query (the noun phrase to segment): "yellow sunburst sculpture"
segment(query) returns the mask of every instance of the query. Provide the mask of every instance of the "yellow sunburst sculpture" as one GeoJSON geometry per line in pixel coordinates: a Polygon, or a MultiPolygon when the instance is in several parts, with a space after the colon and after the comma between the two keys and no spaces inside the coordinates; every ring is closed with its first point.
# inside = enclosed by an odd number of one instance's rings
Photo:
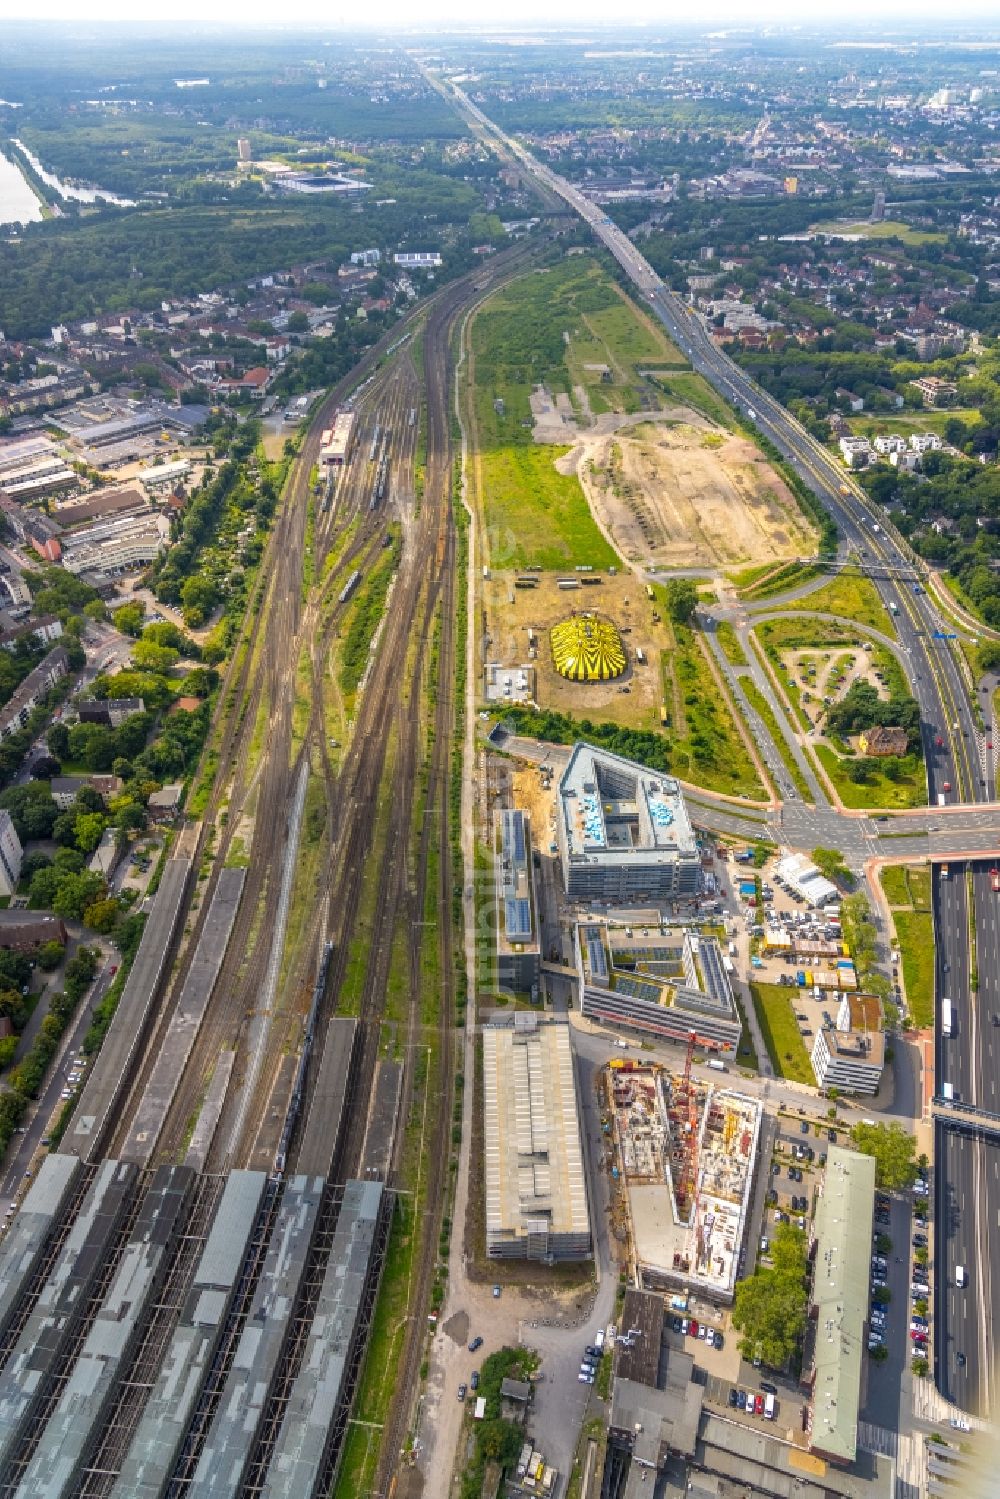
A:
{"type": "Polygon", "coordinates": [[[578,614],[553,627],[550,636],[553,661],[556,671],[566,679],[579,682],[607,681],[619,677],[626,669],[625,651],[617,628],[610,622],[590,614],[578,614]]]}

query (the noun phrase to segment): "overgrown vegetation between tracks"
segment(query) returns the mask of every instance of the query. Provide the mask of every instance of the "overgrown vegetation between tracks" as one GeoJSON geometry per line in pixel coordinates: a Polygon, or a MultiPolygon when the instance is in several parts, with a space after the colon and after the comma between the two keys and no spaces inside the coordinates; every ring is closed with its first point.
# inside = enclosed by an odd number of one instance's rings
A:
{"type": "Polygon", "coordinates": [[[394,574],[398,568],[402,546],[401,531],[397,524],[388,528],[390,544],[359,589],[341,645],[339,681],[343,693],[350,694],[356,690],[365,671],[373,638],[385,611],[387,595],[394,574]]]}

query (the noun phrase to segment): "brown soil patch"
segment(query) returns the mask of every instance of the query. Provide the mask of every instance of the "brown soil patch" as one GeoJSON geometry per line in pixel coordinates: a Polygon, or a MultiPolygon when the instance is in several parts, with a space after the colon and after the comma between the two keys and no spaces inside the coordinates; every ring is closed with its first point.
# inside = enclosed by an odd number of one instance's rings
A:
{"type": "Polygon", "coordinates": [[[816,535],[784,482],[750,440],[709,428],[704,421],[665,422],[647,419],[609,435],[586,436],[574,451],[578,472],[594,514],[623,557],[634,563],[673,568],[731,566],[785,560],[813,554],[816,535]]]}
{"type": "Polygon", "coordinates": [[[661,651],[670,644],[656,602],[647,599],[643,585],[630,575],[602,575],[600,584],[560,591],[554,574],[539,574],[536,588],[516,589],[513,572],[495,573],[481,584],[489,641],[488,660],[508,664],[530,663],[536,669],[536,697],[539,705],[585,718],[647,728],[658,727],[662,690],[659,665],[661,651]],[[575,612],[587,611],[611,619],[621,632],[627,658],[626,671],[619,679],[600,683],[571,683],[553,669],[548,630],[575,612]],[[537,640],[537,654],[533,660],[529,653],[532,632],[537,640]],[[641,648],[645,661],[637,660],[641,648]]]}

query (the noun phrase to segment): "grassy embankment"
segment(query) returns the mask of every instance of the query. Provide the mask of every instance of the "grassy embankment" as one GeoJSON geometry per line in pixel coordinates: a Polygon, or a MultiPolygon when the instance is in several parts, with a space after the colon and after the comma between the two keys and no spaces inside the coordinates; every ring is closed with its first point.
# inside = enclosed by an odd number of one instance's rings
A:
{"type": "Polygon", "coordinates": [[[931,908],[931,878],[929,869],[893,865],[884,867],[880,873],[882,888],[889,906],[902,959],[902,975],[907,1004],[912,1024],[918,1028],[932,1026],[934,1017],[934,935],[931,908]]]}
{"type": "Polygon", "coordinates": [[[620,561],[595,524],[576,474],[559,472],[555,466],[569,446],[535,444],[530,399],[533,389],[543,385],[552,397],[567,396],[574,413],[639,410],[650,388],[639,369],[683,367],[684,360],[651,321],[623,297],[599,265],[588,257],[575,257],[548,269],[518,278],[487,301],[471,322],[472,410],[476,459],[473,475],[493,567],[563,570],[579,566],[605,568],[620,561]]]}
{"type": "Polygon", "coordinates": [[[809,1085],[815,1085],[815,1078],[803,1038],[795,1017],[794,1004],[795,990],[782,985],[756,983],[751,985],[754,1007],[771,1064],[778,1075],[787,1079],[809,1085]]]}

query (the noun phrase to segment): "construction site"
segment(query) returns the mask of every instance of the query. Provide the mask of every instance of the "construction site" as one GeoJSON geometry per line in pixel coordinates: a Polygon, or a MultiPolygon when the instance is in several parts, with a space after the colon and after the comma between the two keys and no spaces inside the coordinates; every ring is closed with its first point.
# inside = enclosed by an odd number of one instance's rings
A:
{"type": "Polygon", "coordinates": [[[703,1082],[691,1073],[693,1039],[682,1072],[674,1074],[657,1065],[615,1059],[605,1073],[606,1095],[628,1236],[630,1268],[637,1286],[654,1289],[692,1292],[724,1306],[732,1302],[752,1191],[761,1119],[760,1105],[750,1097],[703,1082]]]}

